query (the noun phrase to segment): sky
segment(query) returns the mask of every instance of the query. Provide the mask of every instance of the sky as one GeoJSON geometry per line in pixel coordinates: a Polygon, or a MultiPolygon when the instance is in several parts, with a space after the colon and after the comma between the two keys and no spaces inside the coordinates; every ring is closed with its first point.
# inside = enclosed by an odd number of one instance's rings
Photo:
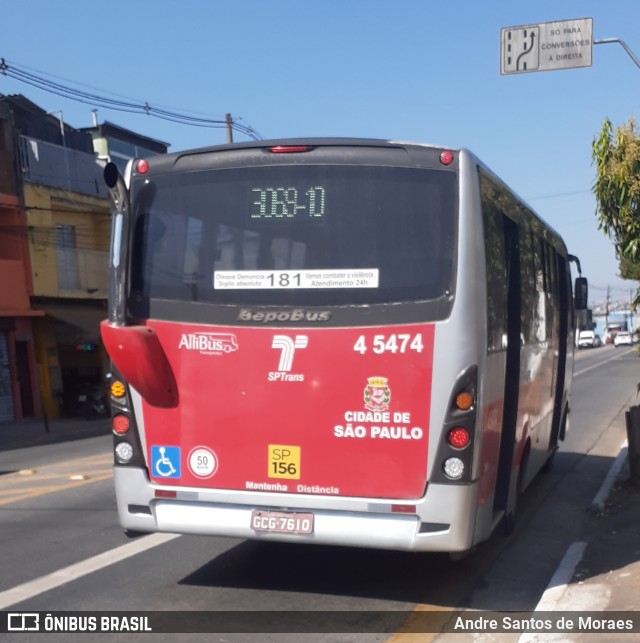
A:
{"type": "MultiPolygon", "coordinates": [[[[598,229],[592,186],[596,175],[590,146],[608,117],[615,127],[640,116],[640,69],[620,44],[594,44],[592,67],[500,75],[500,28],[593,17],[593,40],[618,38],[640,58],[640,2],[636,0],[538,0],[529,3],[506,0],[115,0],[105,3],[70,0],[1,0],[0,57],[7,63],[84,91],[223,121],[227,114],[265,139],[313,136],[341,136],[391,139],[469,148],[564,237],[570,252],[580,257],[583,274],[589,279],[591,303],[604,301],[608,288],[613,301],[628,300],[639,284],[619,279],[613,243],[598,229]]],[[[147,116],[99,107],[96,117],[170,144],[170,151],[226,143],[226,129],[195,127],[147,116]]],[[[60,114],[71,127],[91,127],[93,105],[74,101],[0,74],[0,94],[21,93],[44,109],[60,114]]],[[[234,141],[250,140],[245,134],[234,132],[234,141]]]]}

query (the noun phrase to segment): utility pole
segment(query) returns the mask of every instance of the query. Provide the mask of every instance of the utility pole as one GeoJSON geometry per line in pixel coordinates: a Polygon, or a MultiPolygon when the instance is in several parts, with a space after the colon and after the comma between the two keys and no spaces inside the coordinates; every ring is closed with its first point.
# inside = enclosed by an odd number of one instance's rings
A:
{"type": "Polygon", "coordinates": [[[606,299],[605,312],[605,333],[609,324],[608,323],[609,312],[610,294],[610,287],[608,284],[607,289],[606,299]]]}
{"type": "Polygon", "coordinates": [[[232,128],[233,122],[231,114],[227,113],[225,116],[227,136],[227,143],[233,143],[233,133],[232,128]]]}

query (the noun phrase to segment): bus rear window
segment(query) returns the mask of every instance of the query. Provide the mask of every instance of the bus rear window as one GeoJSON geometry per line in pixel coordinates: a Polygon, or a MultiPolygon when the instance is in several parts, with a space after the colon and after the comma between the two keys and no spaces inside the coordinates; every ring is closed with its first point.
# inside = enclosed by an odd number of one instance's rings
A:
{"type": "Polygon", "coordinates": [[[315,305],[370,304],[437,299],[452,293],[457,181],[455,171],[397,167],[302,164],[218,169],[151,177],[133,186],[133,210],[135,218],[132,287],[134,297],[224,304],[315,305]]]}

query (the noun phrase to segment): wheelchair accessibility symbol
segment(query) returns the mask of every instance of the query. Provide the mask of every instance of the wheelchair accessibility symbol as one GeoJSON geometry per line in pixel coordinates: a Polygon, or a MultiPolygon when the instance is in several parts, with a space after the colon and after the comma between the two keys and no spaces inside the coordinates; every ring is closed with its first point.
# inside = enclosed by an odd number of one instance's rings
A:
{"type": "Polygon", "coordinates": [[[166,446],[152,446],[151,454],[152,458],[152,469],[155,477],[168,478],[181,478],[181,467],[180,463],[181,459],[180,447],[166,446]]]}

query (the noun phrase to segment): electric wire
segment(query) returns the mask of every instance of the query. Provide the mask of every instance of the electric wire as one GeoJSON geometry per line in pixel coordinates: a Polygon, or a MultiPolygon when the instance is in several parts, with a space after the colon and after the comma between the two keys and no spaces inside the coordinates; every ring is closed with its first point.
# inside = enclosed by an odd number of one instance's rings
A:
{"type": "Polygon", "coordinates": [[[41,75],[33,73],[26,68],[9,62],[4,58],[0,58],[0,74],[19,81],[41,90],[78,102],[123,112],[142,114],[168,121],[197,127],[218,128],[225,128],[229,126],[234,130],[254,140],[261,140],[261,136],[250,126],[236,120],[217,119],[201,116],[191,115],[184,111],[172,111],[168,109],[151,105],[148,101],[142,102],[122,97],[113,98],[65,85],[41,75]]]}

